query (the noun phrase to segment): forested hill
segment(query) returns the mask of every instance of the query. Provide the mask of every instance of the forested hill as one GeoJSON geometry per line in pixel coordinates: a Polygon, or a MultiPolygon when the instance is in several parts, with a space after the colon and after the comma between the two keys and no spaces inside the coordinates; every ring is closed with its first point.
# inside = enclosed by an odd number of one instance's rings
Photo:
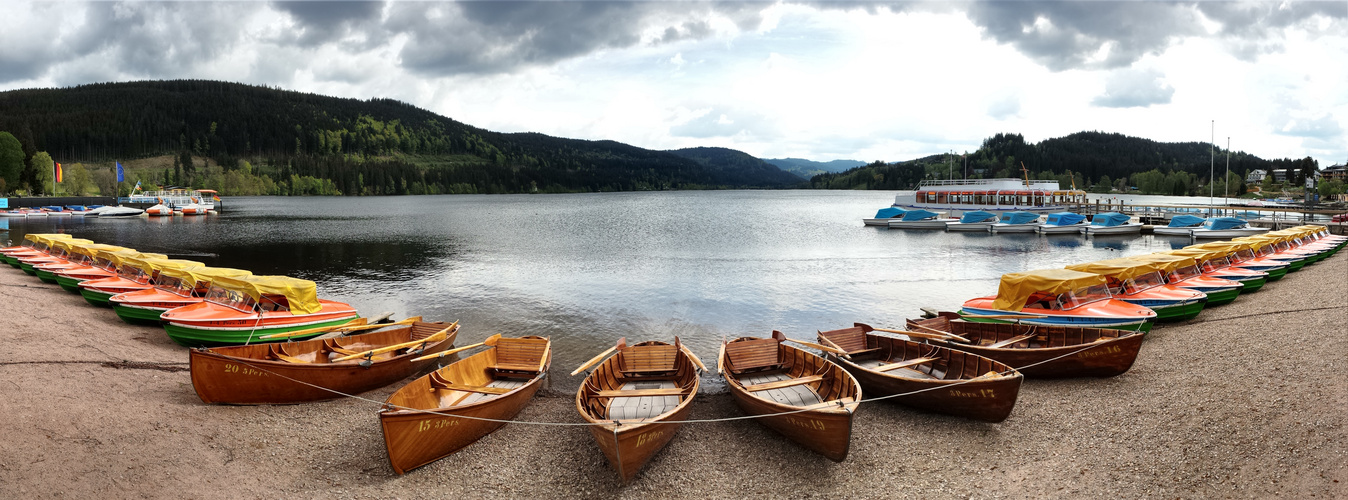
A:
{"type": "Polygon", "coordinates": [[[676,155],[693,160],[709,168],[720,172],[729,179],[737,179],[746,184],[751,180],[770,180],[774,183],[782,186],[803,185],[802,179],[758,158],[737,150],[713,147],[697,147],[668,151],[676,155]]]}
{"type": "MultiPolygon", "coordinates": [[[[207,182],[228,183],[232,179],[267,176],[269,183],[247,184],[277,194],[354,194],[556,192],[720,188],[776,188],[796,185],[801,181],[773,166],[696,160],[669,152],[648,150],[611,141],[589,141],[552,137],[535,133],[499,133],[477,128],[395,100],[340,98],[217,81],[178,80],[96,84],[60,89],[34,89],[0,92],[0,131],[16,135],[28,159],[40,151],[63,163],[99,163],[171,155],[180,166],[169,172],[136,172],[137,177],[148,175],[159,182],[209,187],[207,182]],[[203,169],[203,158],[214,160],[216,173],[203,169]]],[[[40,186],[38,169],[25,168],[19,185],[40,186]]]]}
{"type": "Polygon", "coordinates": [[[820,173],[835,172],[840,172],[864,165],[864,162],[852,160],[834,160],[826,162],[821,162],[798,158],[782,158],[780,159],[765,159],[764,161],[803,178],[808,179],[820,173]]]}
{"type": "MultiPolygon", "coordinates": [[[[834,189],[912,189],[920,180],[970,177],[999,178],[1022,177],[1022,162],[1031,179],[1058,179],[1065,189],[1074,181],[1078,188],[1101,191],[1115,189],[1126,191],[1134,187],[1147,194],[1192,194],[1207,183],[1213,160],[1209,144],[1200,142],[1166,143],[1114,133],[1080,132],[1063,137],[1048,139],[1035,144],[1026,143],[1020,134],[999,134],[985,140],[979,149],[965,157],[940,155],[896,163],[877,162],[841,173],[817,175],[811,179],[812,187],[834,189]]],[[[1295,172],[1290,182],[1300,184],[1305,175],[1319,167],[1313,158],[1267,160],[1239,151],[1230,153],[1230,181],[1233,193],[1238,183],[1242,184],[1246,172],[1256,169],[1290,169],[1295,172]]],[[[1215,148],[1215,171],[1220,177],[1226,169],[1226,150],[1215,148]]],[[[1222,178],[1217,177],[1218,190],[1222,189],[1222,178]]]]}

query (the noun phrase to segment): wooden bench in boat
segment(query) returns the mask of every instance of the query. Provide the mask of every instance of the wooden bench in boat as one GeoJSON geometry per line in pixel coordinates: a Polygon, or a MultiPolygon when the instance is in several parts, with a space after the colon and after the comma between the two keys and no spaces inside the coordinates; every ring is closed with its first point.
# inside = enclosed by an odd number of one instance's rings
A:
{"type": "Polygon", "coordinates": [[[609,394],[614,394],[607,407],[606,412],[609,419],[624,421],[640,421],[658,416],[677,407],[681,403],[683,391],[672,381],[647,381],[626,383],[617,391],[600,391],[599,396],[605,397],[609,394]]]}
{"type": "Polygon", "coordinates": [[[732,374],[740,374],[750,370],[759,370],[763,371],[780,368],[783,364],[779,358],[779,342],[774,338],[732,342],[725,344],[725,352],[732,368],[732,374]]]}
{"type": "Polygon", "coordinates": [[[802,385],[812,383],[823,379],[823,375],[812,375],[780,381],[769,382],[746,386],[744,387],[747,392],[756,392],[802,385]]]}
{"type": "Polygon", "coordinates": [[[820,337],[830,344],[846,352],[848,356],[852,356],[862,354],[879,351],[882,348],[867,348],[866,333],[858,327],[845,331],[841,331],[828,334],[820,333],[820,337]]]}
{"type": "Polygon", "coordinates": [[[679,396],[685,393],[681,388],[658,388],[656,389],[609,390],[601,391],[596,392],[598,397],[636,397],[659,396],[679,396]]]}
{"type": "Polygon", "coordinates": [[[1001,348],[1034,338],[1037,334],[1031,333],[1029,334],[1021,335],[985,346],[988,348],[1001,348]]]}
{"type": "Polygon", "coordinates": [[[496,363],[488,368],[497,375],[512,377],[534,377],[542,368],[548,345],[548,339],[504,338],[500,338],[495,346],[496,354],[496,363]]]}
{"type": "Polygon", "coordinates": [[[884,364],[871,369],[880,372],[884,372],[891,371],[903,368],[908,368],[938,360],[938,358],[923,357],[925,358],[917,358],[889,364],[884,364]]]}
{"type": "Polygon", "coordinates": [[[678,353],[678,347],[674,345],[644,345],[640,346],[629,346],[620,351],[620,371],[625,375],[646,375],[673,372],[677,370],[676,362],[678,353]]]}

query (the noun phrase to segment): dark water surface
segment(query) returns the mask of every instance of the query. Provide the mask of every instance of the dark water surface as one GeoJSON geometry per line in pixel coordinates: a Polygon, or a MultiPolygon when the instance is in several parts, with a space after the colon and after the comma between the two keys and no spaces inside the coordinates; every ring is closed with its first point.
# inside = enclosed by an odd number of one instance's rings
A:
{"type": "Polygon", "coordinates": [[[713,364],[722,337],[763,336],[778,328],[792,337],[813,340],[814,332],[864,322],[879,327],[898,327],[925,306],[954,311],[965,299],[995,293],[1000,274],[1164,250],[1189,244],[1188,239],[1151,236],[1053,236],[892,230],[862,226],[861,219],[892,203],[894,192],[854,191],[712,191],[549,195],[476,195],[340,198],[227,198],[223,215],[182,218],[9,220],[9,238],[18,242],[26,232],[68,232],[82,238],[267,274],[283,274],[317,281],[323,298],[350,302],[366,317],[391,310],[399,317],[419,314],[430,320],[462,321],[461,346],[495,333],[544,335],[554,339],[554,372],[568,372],[624,335],[631,341],[683,339],[705,362],[713,364]]]}

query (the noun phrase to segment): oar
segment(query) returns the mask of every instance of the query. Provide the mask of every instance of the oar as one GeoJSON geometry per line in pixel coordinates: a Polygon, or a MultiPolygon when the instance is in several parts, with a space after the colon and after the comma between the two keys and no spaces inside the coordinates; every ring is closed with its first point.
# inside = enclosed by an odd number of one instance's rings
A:
{"type": "Polygon", "coordinates": [[[723,374],[723,362],[725,358],[725,344],[724,339],[720,347],[720,351],[718,355],[717,372],[719,374],[723,374]]]}
{"type": "Polygon", "coordinates": [[[819,344],[787,338],[786,341],[798,344],[804,346],[839,355],[844,355],[847,353],[841,350],[819,344]]]}
{"type": "Polygon", "coordinates": [[[702,372],[706,372],[707,370],[706,366],[702,363],[700,359],[694,354],[685,346],[680,345],[680,348],[690,359],[702,372]]]}
{"type": "Polygon", "coordinates": [[[851,359],[850,357],[843,348],[830,340],[826,337],[821,334],[820,333],[819,338],[836,350],[841,352],[839,356],[846,359],[851,359]]]}
{"type": "Polygon", "coordinates": [[[970,343],[966,338],[953,334],[937,331],[939,334],[916,332],[895,329],[873,328],[873,330],[877,331],[907,335],[912,337],[925,338],[944,340],[956,340],[965,343],[970,343]]]}
{"type": "Polygon", "coordinates": [[[575,370],[569,375],[574,376],[586,370],[606,357],[611,354],[617,349],[617,345],[616,345],[601,353],[588,361],[583,365],[575,370]]]}
{"type": "MultiPolygon", "coordinates": [[[[368,324],[356,324],[353,322],[338,326],[332,327],[324,327],[298,331],[294,332],[285,332],[258,337],[262,339],[287,338],[323,332],[339,332],[344,333],[356,331],[376,329],[392,326],[404,325],[414,323],[422,320],[422,316],[414,316],[400,321],[388,323],[368,324]]],[[[361,322],[366,322],[369,320],[365,320],[361,322]]]]}
{"type": "Polygon", "coordinates": [[[988,315],[966,314],[960,314],[961,318],[999,319],[1014,319],[1037,318],[1047,318],[1047,315],[1035,315],[1031,314],[1015,315],[988,315]]]}
{"type": "Polygon", "coordinates": [[[295,331],[278,333],[259,337],[261,339],[265,339],[307,335],[317,333],[329,332],[341,328],[366,325],[369,320],[365,318],[357,318],[342,324],[295,331]]]}
{"type": "Polygon", "coordinates": [[[485,345],[495,345],[494,341],[500,338],[501,334],[495,334],[487,339],[483,342],[473,344],[449,350],[434,354],[427,355],[415,358],[409,361],[414,362],[422,361],[433,358],[439,358],[451,354],[453,354],[485,345]]]}
{"type": "Polygon", "coordinates": [[[407,347],[419,344],[427,344],[433,342],[437,342],[445,339],[448,331],[457,327],[457,321],[448,327],[425,338],[417,340],[392,345],[365,351],[333,359],[332,362],[338,362],[390,352],[407,347]]]}

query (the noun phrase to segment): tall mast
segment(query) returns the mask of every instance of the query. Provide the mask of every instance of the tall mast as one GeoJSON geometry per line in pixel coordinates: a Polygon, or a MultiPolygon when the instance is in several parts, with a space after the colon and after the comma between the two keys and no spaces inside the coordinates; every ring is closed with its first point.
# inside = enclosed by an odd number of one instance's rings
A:
{"type": "Polygon", "coordinates": [[[1226,172],[1224,176],[1224,205],[1228,205],[1230,204],[1227,198],[1227,194],[1229,190],[1227,188],[1227,184],[1229,181],[1229,172],[1230,150],[1230,138],[1228,135],[1228,143],[1226,151],[1226,172]]]}
{"type": "Polygon", "coordinates": [[[1215,120],[1212,120],[1210,134],[1210,174],[1209,181],[1210,191],[1210,207],[1209,216],[1212,216],[1214,212],[1215,200],[1214,196],[1215,166],[1215,120]]]}

